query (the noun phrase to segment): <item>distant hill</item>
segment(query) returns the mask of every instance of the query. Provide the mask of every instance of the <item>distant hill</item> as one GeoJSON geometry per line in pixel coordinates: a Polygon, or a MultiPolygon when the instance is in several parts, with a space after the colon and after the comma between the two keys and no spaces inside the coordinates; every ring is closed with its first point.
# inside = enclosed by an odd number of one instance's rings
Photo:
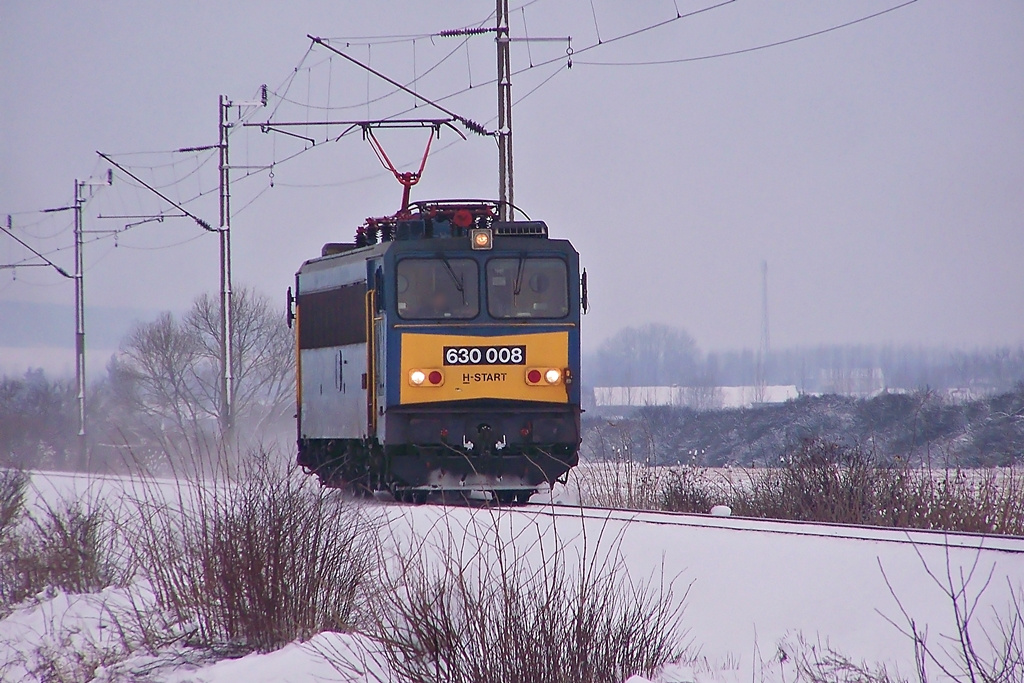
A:
{"type": "Polygon", "coordinates": [[[583,456],[595,459],[614,459],[629,454],[632,459],[660,464],[690,463],[711,466],[772,464],[806,439],[822,439],[849,446],[857,446],[884,461],[898,458],[939,467],[948,465],[979,466],[1019,464],[1024,462],[1024,382],[1013,391],[966,402],[955,402],[936,392],[924,391],[906,394],[882,394],[869,399],[835,395],[805,396],[784,403],[737,409],[700,411],[677,407],[645,407],[623,418],[585,417],[583,456]]]}

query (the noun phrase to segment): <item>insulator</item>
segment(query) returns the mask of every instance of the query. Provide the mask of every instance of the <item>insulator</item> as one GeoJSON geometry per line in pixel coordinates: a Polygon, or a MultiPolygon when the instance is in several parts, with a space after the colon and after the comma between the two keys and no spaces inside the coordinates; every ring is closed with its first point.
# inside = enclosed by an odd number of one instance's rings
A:
{"type": "Polygon", "coordinates": [[[464,28],[443,30],[437,34],[440,37],[455,37],[477,35],[493,32],[497,29],[491,28],[477,27],[479,28],[464,28]]]}
{"type": "Polygon", "coordinates": [[[490,135],[484,126],[469,119],[465,118],[460,118],[459,121],[468,129],[480,135],[490,135]]]}

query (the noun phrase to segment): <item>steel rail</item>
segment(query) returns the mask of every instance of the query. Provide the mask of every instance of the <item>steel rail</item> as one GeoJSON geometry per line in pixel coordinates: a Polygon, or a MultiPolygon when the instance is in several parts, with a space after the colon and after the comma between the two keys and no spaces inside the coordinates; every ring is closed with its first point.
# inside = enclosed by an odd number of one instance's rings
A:
{"type": "Polygon", "coordinates": [[[884,527],[867,525],[778,520],[744,517],[723,517],[701,514],[636,510],[603,507],[587,507],[540,503],[532,503],[507,509],[544,514],[553,517],[570,517],[605,521],[611,519],[626,522],[657,526],[673,526],[729,530],[741,532],[757,532],[823,538],[846,539],[1005,552],[1015,554],[1024,554],[1024,537],[1004,535],[921,529],[884,527]]]}

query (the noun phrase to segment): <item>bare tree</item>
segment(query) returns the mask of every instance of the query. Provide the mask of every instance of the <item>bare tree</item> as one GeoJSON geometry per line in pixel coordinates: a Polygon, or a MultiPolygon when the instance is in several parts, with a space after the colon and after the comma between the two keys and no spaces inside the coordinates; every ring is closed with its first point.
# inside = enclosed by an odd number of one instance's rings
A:
{"type": "Polygon", "coordinates": [[[120,396],[135,410],[160,420],[162,429],[172,425],[182,433],[190,433],[201,419],[215,414],[215,406],[203,400],[202,386],[198,376],[202,374],[203,355],[195,337],[189,334],[170,312],[163,312],[155,321],[137,324],[122,342],[119,354],[112,359],[108,369],[120,391],[120,396]]]}
{"type": "Polygon", "coordinates": [[[597,353],[596,380],[606,386],[642,386],[691,385],[695,380],[701,361],[700,353],[693,338],[683,330],[660,324],[651,324],[638,328],[625,328],[603,343],[597,353]]]}
{"type": "MultiPolygon", "coordinates": [[[[248,421],[255,427],[260,427],[284,416],[291,406],[295,388],[294,340],[282,314],[274,310],[268,298],[248,288],[240,288],[233,293],[232,304],[234,363],[232,369],[234,384],[235,420],[240,423],[248,421]]],[[[197,379],[201,381],[205,400],[220,407],[219,355],[220,351],[220,324],[219,299],[203,293],[183,319],[183,327],[197,339],[204,355],[212,362],[197,379]]]]}
{"type": "MultiPolygon", "coordinates": [[[[219,303],[215,297],[203,293],[180,321],[167,311],[155,321],[136,325],[122,343],[120,351],[109,366],[112,381],[122,399],[138,412],[158,420],[161,429],[173,428],[183,435],[199,434],[221,419],[220,346],[219,303]]],[[[235,422],[255,431],[286,415],[294,392],[295,380],[293,337],[281,314],[273,310],[268,298],[247,288],[240,288],[232,294],[235,407],[235,422]]]]}

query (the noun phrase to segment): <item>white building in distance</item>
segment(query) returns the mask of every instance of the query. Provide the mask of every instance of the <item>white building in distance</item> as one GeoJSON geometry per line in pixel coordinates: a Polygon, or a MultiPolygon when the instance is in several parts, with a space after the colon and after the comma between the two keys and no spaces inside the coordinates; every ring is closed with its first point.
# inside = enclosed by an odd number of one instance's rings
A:
{"type": "Polygon", "coordinates": [[[797,398],[799,394],[796,385],[767,385],[762,387],[751,385],[745,386],[692,387],[683,386],[594,387],[594,398],[596,407],[630,407],[667,406],[688,407],[698,410],[709,410],[727,408],[741,408],[761,404],[781,403],[797,398]]]}

